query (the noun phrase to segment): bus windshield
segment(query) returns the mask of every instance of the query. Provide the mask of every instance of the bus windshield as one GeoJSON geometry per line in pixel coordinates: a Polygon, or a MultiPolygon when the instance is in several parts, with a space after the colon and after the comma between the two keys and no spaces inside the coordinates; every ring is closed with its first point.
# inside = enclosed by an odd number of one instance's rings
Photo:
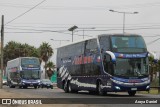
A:
{"type": "Polygon", "coordinates": [[[127,59],[117,58],[116,63],[114,69],[114,75],[117,76],[131,77],[135,77],[148,76],[148,67],[147,63],[148,59],[146,58],[129,59],[127,59]]]}
{"type": "Polygon", "coordinates": [[[36,67],[39,65],[40,65],[39,59],[35,58],[22,58],[21,63],[23,67],[29,67],[27,66],[36,67]]]}
{"type": "Polygon", "coordinates": [[[112,48],[114,52],[145,52],[147,51],[145,43],[142,37],[140,36],[112,36],[111,38],[112,44],[112,48]]]}
{"type": "Polygon", "coordinates": [[[38,70],[23,70],[25,71],[21,71],[20,74],[23,79],[40,79],[40,75],[38,70]]]}

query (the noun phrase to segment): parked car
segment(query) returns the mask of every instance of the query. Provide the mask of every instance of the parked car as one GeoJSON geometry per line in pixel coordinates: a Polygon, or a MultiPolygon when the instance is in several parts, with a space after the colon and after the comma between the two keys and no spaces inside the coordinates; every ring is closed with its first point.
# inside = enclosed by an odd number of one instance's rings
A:
{"type": "Polygon", "coordinates": [[[53,89],[53,85],[51,81],[48,79],[43,79],[42,78],[40,87],[43,88],[48,88],[46,89],[50,88],[53,89]]]}

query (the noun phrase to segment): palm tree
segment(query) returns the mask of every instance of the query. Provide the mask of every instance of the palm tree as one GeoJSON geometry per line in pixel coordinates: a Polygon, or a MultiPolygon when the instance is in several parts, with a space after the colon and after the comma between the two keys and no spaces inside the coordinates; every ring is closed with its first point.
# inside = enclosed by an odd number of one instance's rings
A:
{"type": "Polygon", "coordinates": [[[26,44],[22,44],[20,48],[21,48],[21,53],[22,51],[21,56],[31,57],[29,56],[35,57],[39,57],[38,49],[33,46],[31,46],[25,43],[26,44]]]}
{"type": "MultiPolygon", "coordinates": [[[[53,48],[52,50],[51,45],[47,44],[49,43],[44,42],[40,45],[39,49],[40,57],[40,59],[44,61],[45,65],[45,67],[47,63],[47,62],[52,55],[53,53],[53,48]]],[[[45,68],[45,79],[47,77],[46,72],[46,67],[45,68]]]]}
{"type": "Polygon", "coordinates": [[[149,73],[150,71],[150,79],[152,83],[153,79],[153,74],[155,74],[155,80],[157,76],[157,71],[159,71],[160,69],[160,60],[156,59],[155,60],[153,56],[149,56],[149,60],[150,68],[149,73]]]}
{"type": "Polygon", "coordinates": [[[54,74],[55,64],[53,62],[49,61],[45,66],[47,73],[47,74],[50,80],[52,78],[50,77],[54,74]]]}

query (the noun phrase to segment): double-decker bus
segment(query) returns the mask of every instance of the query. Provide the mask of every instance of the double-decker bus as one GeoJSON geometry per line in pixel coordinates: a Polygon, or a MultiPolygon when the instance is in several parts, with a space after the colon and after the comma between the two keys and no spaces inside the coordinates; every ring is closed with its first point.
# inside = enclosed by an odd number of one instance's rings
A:
{"type": "Polygon", "coordinates": [[[40,85],[41,70],[40,63],[39,59],[35,57],[21,57],[14,59],[7,62],[7,68],[6,66],[7,76],[7,85],[11,88],[16,88],[14,87],[19,86],[19,88],[24,88],[31,87],[38,88],[40,85]]]}
{"type": "Polygon", "coordinates": [[[92,93],[95,92],[101,95],[105,95],[108,92],[128,92],[129,96],[134,96],[136,93],[136,91],[149,91],[150,88],[149,69],[148,53],[144,39],[141,35],[133,34],[103,34],[93,38],[92,38],[78,42],[59,47],[57,50],[57,86],[62,89],[66,92],[77,92],[82,90],[86,90],[92,93]]]}

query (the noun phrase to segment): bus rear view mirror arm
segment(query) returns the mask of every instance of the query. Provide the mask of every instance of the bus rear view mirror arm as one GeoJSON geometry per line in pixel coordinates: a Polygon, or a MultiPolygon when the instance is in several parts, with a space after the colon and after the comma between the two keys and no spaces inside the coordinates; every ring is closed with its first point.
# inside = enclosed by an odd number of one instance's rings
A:
{"type": "Polygon", "coordinates": [[[109,51],[106,51],[106,52],[111,58],[111,62],[115,63],[116,62],[116,58],[113,52],[109,51]]]}

